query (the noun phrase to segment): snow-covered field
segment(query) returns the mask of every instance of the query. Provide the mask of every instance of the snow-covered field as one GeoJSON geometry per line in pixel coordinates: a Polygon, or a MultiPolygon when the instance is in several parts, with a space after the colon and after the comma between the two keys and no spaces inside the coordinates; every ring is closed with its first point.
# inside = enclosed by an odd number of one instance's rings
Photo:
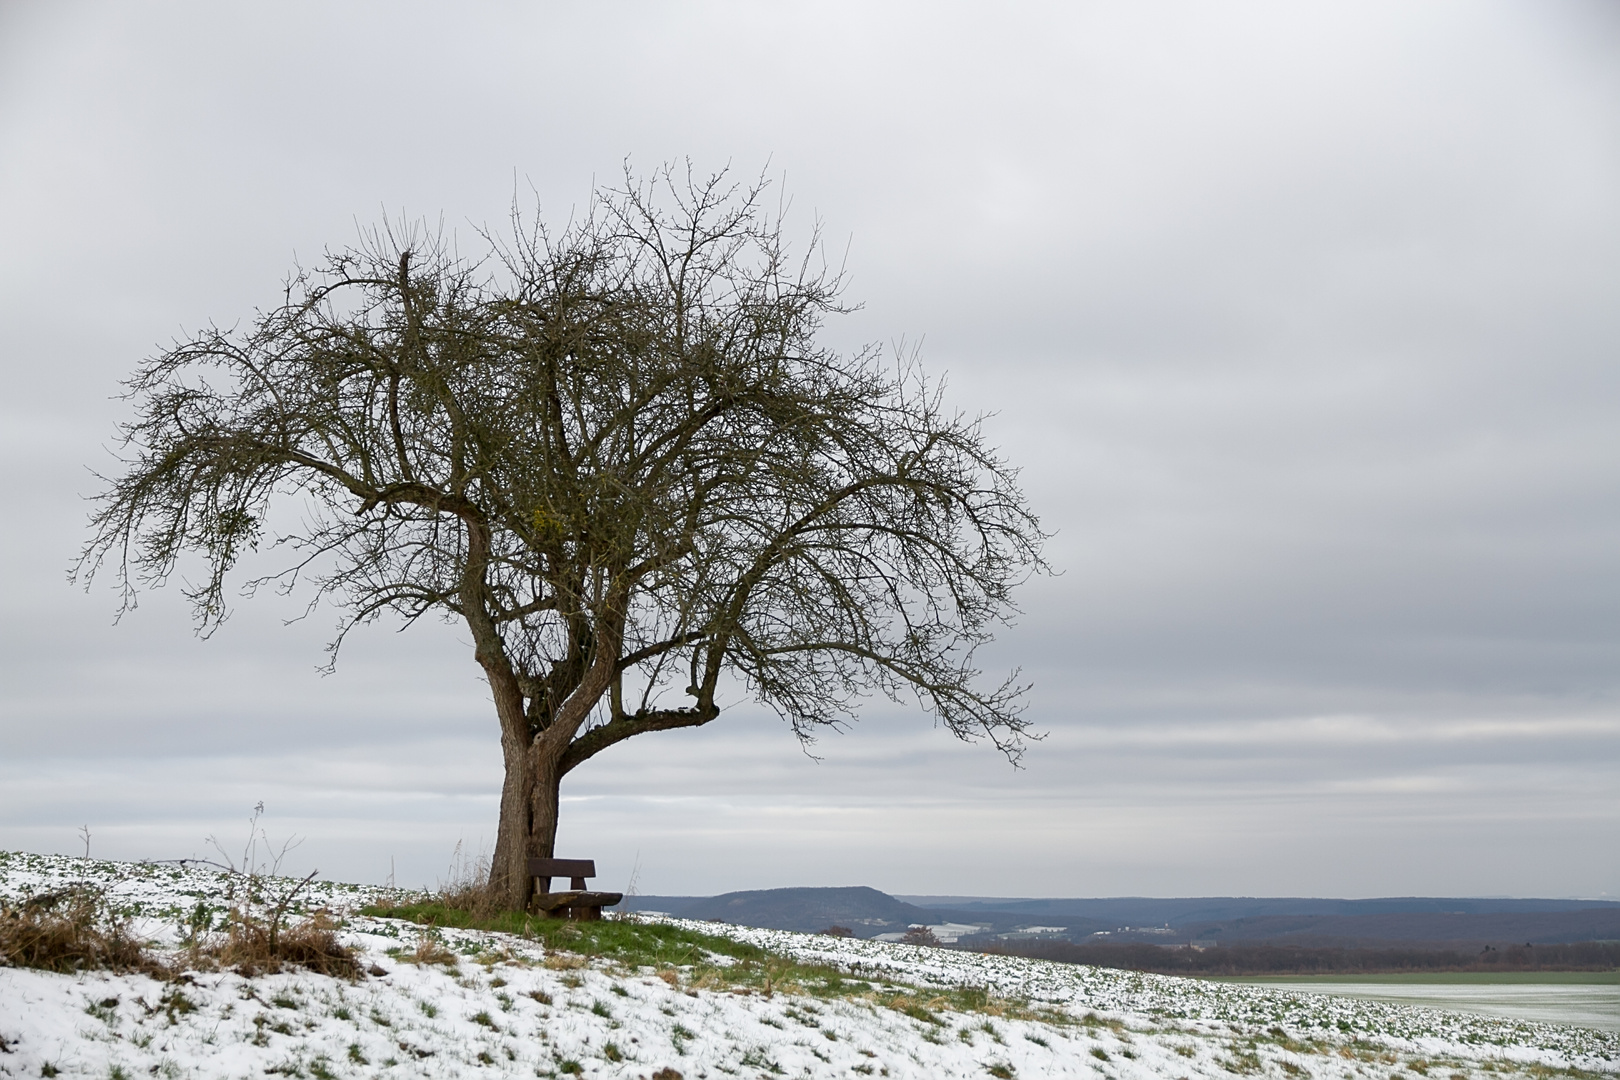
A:
{"type": "MultiPolygon", "coordinates": [[[[668,920],[671,924],[758,945],[780,959],[759,966],[767,980],[747,985],[723,977],[732,957],[693,955],[688,963],[635,967],[499,933],[424,929],[408,922],[359,915],[356,909],[383,896],[377,888],[317,882],[307,890],[310,903],[342,914],[341,937],[373,972],[351,981],[300,971],[249,978],[229,971],[194,971],[169,984],[143,975],[61,974],[0,967],[0,1076],[187,1077],[432,1077],[565,1076],[716,1080],[722,1077],[978,1077],[1199,1078],[1249,1074],[1277,1078],[1484,1080],[1488,1077],[1620,1074],[1620,1034],[1574,1027],[1498,1020],[1369,1002],[911,946],[668,920]],[[418,963],[424,933],[455,955],[454,962],[418,963]],[[831,968],[844,974],[816,981],[802,973],[831,968]]],[[[100,886],[157,946],[174,950],[198,904],[219,907],[229,878],[207,870],[0,852],[0,897],[16,899],[83,881],[100,886]]]]}

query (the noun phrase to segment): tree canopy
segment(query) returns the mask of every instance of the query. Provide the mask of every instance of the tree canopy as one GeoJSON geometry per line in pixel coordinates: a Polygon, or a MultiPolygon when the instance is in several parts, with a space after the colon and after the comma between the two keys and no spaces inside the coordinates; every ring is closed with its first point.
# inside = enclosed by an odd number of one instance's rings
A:
{"type": "Polygon", "coordinates": [[[849,718],[869,691],[916,702],[959,738],[985,737],[1015,759],[1027,730],[1015,677],[982,685],[973,654],[1012,610],[1009,590],[1041,562],[1042,535],[1009,467],[986,442],[979,419],[951,410],[911,357],[827,348],[818,341],[826,317],[848,310],[815,236],[796,258],[764,189],[665,169],[597,193],[584,216],[555,231],[521,216],[474,261],[416,230],[383,228],[290,279],[283,300],[240,332],[213,328],[148,359],[127,383],[136,417],[124,427],[126,458],[98,502],[80,573],[111,568],[131,605],[137,586],[164,584],[185,554],[201,554],[209,571],[186,591],[205,633],[224,619],[231,572],[246,551],[271,540],[290,554],[274,574],[244,584],[306,590],[343,610],[338,637],[382,614],[463,621],[494,696],[507,768],[491,889],[515,907],[529,898],[524,858],[552,855],[560,778],[605,748],[642,733],[708,724],[731,699],[750,697],[777,712],[801,739],[849,718]]]}

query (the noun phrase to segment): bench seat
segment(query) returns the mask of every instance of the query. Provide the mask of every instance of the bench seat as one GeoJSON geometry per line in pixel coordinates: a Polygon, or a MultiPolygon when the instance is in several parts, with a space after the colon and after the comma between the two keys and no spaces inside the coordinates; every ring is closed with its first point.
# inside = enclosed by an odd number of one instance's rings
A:
{"type": "Polygon", "coordinates": [[[537,893],[532,903],[538,912],[557,918],[568,918],[580,921],[593,921],[601,919],[601,908],[619,904],[624,897],[621,893],[570,890],[559,892],[537,893]]]}
{"type": "Polygon", "coordinates": [[[529,872],[536,880],[537,889],[531,904],[533,910],[550,917],[587,921],[600,920],[602,907],[618,905],[624,894],[586,890],[584,879],[595,876],[594,861],[532,858],[528,860],[529,872]],[[553,877],[568,877],[572,887],[566,891],[550,892],[550,883],[553,877]]]}

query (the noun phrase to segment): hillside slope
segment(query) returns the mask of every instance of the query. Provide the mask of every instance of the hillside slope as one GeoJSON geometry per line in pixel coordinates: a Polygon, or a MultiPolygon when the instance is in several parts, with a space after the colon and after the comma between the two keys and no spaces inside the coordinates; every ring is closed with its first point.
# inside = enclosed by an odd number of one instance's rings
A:
{"type": "MultiPolygon", "coordinates": [[[[316,882],[311,901],[345,914],[341,935],[371,973],[350,981],[299,971],[249,976],[230,971],[193,970],[168,983],[137,974],[64,974],[0,967],[0,1076],[189,1077],[591,1077],[651,1080],[720,1080],[721,1076],[904,1077],[1040,1077],[1229,1079],[1234,1073],[1348,1080],[1391,1080],[1398,1075],[1545,1077],[1549,1068],[1599,1075],[1620,1075],[1620,1035],[1562,1026],[1504,1021],[1378,1004],[1017,959],[705,923],[662,921],[697,943],[676,961],[645,964],[591,954],[592,927],[567,927],[578,946],[552,947],[511,934],[429,928],[355,913],[382,890],[316,882]],[[769,951],[738,960],[736,941],[769,951]]],[[[194,870],[15,854],[0,856],[0,898],[41,895],[78,880],[103,889],[144,935],[173,948],[184,920],[223,901],[230,877],[194,870]]]]}

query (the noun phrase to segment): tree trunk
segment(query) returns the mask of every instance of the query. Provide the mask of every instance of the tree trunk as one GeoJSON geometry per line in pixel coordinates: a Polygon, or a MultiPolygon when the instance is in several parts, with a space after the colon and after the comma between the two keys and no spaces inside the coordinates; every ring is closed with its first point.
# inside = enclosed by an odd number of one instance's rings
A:
{"type": "MultiPolygon", "coordinates": [[[[467,572],[462,589],[468,624],[473,632],[477,658],[490,684],[500,722],[505,772],[495,850],[488,885],[488,897],[504,910],[527,911],[534,881],[528,872],[528,858],[553,858],[559,808],[559,793],[563,760],[576,731],[611,684],[622,637],[622,620],[609,634],[597,632],[595,656],[583,679],[539,736],[532,735],[520,684],[495,625],[484,608],[473,606],[468,597],[482,604],[488,596],[481,575],[467,572]]],[[[481,529],[469,528],[469,567],[485,565],[488,538],[481,529]]]]}
{"type": "Polygon", "coordinates": [[[553,858],[559,810],[559,793],[563,760],[576,728],[607,686],[599,668],[611,672],[611,663],[597,663],[586,683],[568,703],[573,716],[561,715],[538,737],[531,735],[518,678],[498,646],[478,649],[478,658],[490,683],[500,721],[505,772],[495,850],[488,887],[490,898],[504,910],[526,911],[533,892],[533,880],[527,869],[528,858],[553,858]]]}
{"type": "Polygon", "coordinates": [[[503,724],[502,740],[505,769],[501,798],[495,850],[490,869],[489,890],[491,898],[503,909],[521,910],[527,906],[530,885],[526,862],[529,855],[530,811],[534,771],[531,765],[534,749],[521,738],[513,739],[503,724]]]}
{"type": "MultiPolygon", "coordinates": [[[[560,756],[549,752],[549,748],[543,744],[536,747],[531,776],[530,803],[528,808],[529,834],[527,841],[527,856],[533,858],[551,858],[555,856],[555,844],[558,822],[561,773],[560,756]]],[[[532,878],[526,878],[525,907],[533,884],[532,878]]]]}
{"type": "Polygon", "coordinates": [[[489,884],[491,896],[505,910],[526,910],[533,894],[533,880],[527,869],[528,858],[554,858],[561,777],[560,758],[546,742],[538,740],[516,748],[506,747],[506,773],[503,785],[496,847],[489,884]]]}
{"type": "Polygon", "coordinates": [[[535,776],[533,761],[541,751],[532,740],[517,677],[496,644],[495,648],[479,648],[477,657],[492,689],[500,725],[505,774],[503,782],[495,849],[490,869],[489,895],[502,909],[521,910],[527,905],[530,883],[528,872],[531,797],[535,776]]]}

